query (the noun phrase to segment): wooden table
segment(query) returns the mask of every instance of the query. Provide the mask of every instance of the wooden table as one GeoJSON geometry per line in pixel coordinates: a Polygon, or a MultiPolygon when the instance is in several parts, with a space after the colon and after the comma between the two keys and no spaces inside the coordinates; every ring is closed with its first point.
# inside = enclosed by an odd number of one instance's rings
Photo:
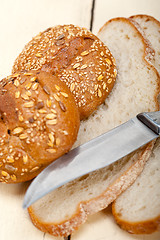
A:
{"type": "MultiPolygon", "coordinates": [[[[10,74],[13,63],[16,57],[21,51],[23,47],[33,36],[51,26],[59,24],[74,24],[85,27],[92,30],[96,34],[99,28],[110,18],[121,16],[127,17],[134,14],[149,14],[160,20],[159,5],[159,0],[86,0],[13,0],[0,0],[0,27],[1,31],[0,42],[0,79],[10,74]]],[[[60,240],[64,238],[55,238],[36,229],[32,224],[28,216],[27,211],[22,210],[22,202],[27,185],[27,183],[11,185],[0,184],[0,240],[53,240],[55,239],[60,240]]],[[[134,240],[160,240],[160,232],[148,236],[140,235],[142,236],[131,235],[121,230],[114,222],[110,208],[107,209],[89,218],[85,224],[72,236],[72,240],[134,240]]]]}

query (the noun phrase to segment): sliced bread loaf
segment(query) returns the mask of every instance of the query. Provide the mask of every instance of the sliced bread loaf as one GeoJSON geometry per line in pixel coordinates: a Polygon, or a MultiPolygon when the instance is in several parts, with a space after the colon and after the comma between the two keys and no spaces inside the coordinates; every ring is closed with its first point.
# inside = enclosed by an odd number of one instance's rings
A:
{"type": "MultiPolygon", "coordinates": [[[[114,216],[118,224],[124,229],[132,233],[139,234],[151,233],[155,231],[159,228],[160,224],[160,190],[159,186],[160,180],[160,164],[159,160],[160,148],[160,139],[158,139],[154,147],[153,152],[142,173],[137,179],[133,185],[129,188],[122,194],[118,198],[114,203],[112,207],[114,216]]],[[[160,74],[160,23],[154,18],[150,16],[142,15],[136,15],[131,17],[134,21],[137,21],[146,36],[155,50],[155,58],[151,61],[157,69],[160,74]]]]}
{"type": "MultiPolygon", "coordinates": [[[[142,36],[136,28],[128,19],[120,18],[112,20],[105,24],[103,28],[99,31],[99,36],[110,49],[116,60],[118,71],[116,83],[110,95],[97,111],[86,120],[81,123],[78,139],[74,147],[79,145],[101,134],[126,121],[140,112],[147,111],[154,111],[158,110],[158,102],[157,100],[159,84],[159,78],[156,70],[146,59],[149,47],[142,36]]],[[[88,215],[95,213],[108,206],[112,201],[116,199],[119,194],[132,184],[143,169],[145,163],[149,157],[153,146],[153,141],[150,144],[122,159],[118,162],[107,167],[96,171],[69,183],[50,193],[32,205],[28,210],[33,223],[41,230],[57,236],[66,236],[70,234],[82,224],[86,221],[88,215]]],[[[106,65],[111,63],[106,61],[106,65]]]]}

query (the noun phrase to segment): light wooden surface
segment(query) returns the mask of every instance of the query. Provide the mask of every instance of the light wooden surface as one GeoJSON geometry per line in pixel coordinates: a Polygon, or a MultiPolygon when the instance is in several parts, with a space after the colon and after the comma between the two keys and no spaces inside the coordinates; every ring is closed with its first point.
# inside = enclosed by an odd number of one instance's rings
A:
{"type": "MultiPolygon", "coordinates": [[[[93,0],[11,0],[0,0],[0,27],[1,31],[0,44],[0,79],[10,74],[14,60],[23,47],[33,36],[51,26],[59,24],[68,24],[70,23],[90,28],[91,18],[91,12],[93,4],[93,0]]],[[[28,216],[27,211],[22,210],[22,203],[27,184],[23,182],[23,184],[10,185],[0,184],[0,240],[56,240],[54,239],[60,240],[64,238],[55,238],[47,234],[42,233],[33,226],[28,216]]],[[[109,19],[113,17],[122,16],[127,17],[131,15],[140,13],[149,14],[160,20],[159,5],[159,0],[95,0],[95,5],[93,13],[93,32],[96,34],[101,26],[109,19]]],[[[115,223],[111,214],[110,208],[107,209],[89,218],[87,222],[72,236],[72,240],[124,240],[160,240],[160,232],[146,236],[143,235],[139,236],[131,235],[121,230],[115,223]]]]}

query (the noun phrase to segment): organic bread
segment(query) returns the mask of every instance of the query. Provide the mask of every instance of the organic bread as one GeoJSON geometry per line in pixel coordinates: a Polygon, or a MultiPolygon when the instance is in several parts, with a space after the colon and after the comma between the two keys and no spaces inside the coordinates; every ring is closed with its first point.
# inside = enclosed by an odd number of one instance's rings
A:
{"type": "MultiPolygon", "coordinates": [[[[116,60],[118,72],[116,82],[112,91],[109,96],[96,112],[91,115],[87,120],[81,122],[78,138],[74,146],[75,147],[103,133],[135,116],[137,113],[147,111],[154,111],[158,110],[158,103],[157,99],[159,91],[159,77],[157,71],[148,61],[149,57],[151,59],[152,55],[148,56],[148,52],[152,52],[143,37],[131,21],[124,18],[117,18],[109,21],[102,27],[98,35],[101,40],[108,46],[116,60]]],[[[28,209],[31,219],[34,225],[41,230],[56,236],[67,236],[79,227],[83,223],[87,220],[88,215],[95,213],[105,208],[118,197],[118,195],[133,183],[142,170],[151,153],[154,142],[151,143],[108,167],[96,171],[71,182],[57,189],[36,202],[28,209]]]]}
{"type": "Polygon", "coordinates": [[[0,182],[15,183],[29,180],[33,178],[45,167],[54,160],[70,150],[77,137],[80,121],[79,112],[73,96],[72,94],[66,85],[54,76],[45,72],[29,71],[31,72],[20,73],[12,75],[2,80],[0,84],[0,182]]]}
{"type": "MultiPolygon", "coordinates": [[[[124,229],[131,233],[142,234],[151,233],[159,229],[160,221],[160,191],[159,187],[160,177],[159,159],[160,147],[160,140],[158,139],[154,147],[152,154],[143,171],[132,186],[119,196],[112,206],[113,214],[118,224],[124,229]]],[[[160,51],[159,53],[160,45],[160,22],[151,16],[143,15],[136,15],[131,17],[131,19],[137,22],[143,30],[145,35],[149,40],[151,44],[155,51],[154,60],[153,58],[152,63],[156,68],[160,74],[160,51]]]]}
{"type": "Polygon", "coordinates": [[[24,48],[15,61],[13,68],[13,73],[20,71],[33,69],[38,70],[42,69],[44,71],[52,73],[52,75],[57,76],[61,81],[65,82],[74,96],[79,110],[81,119],[87,118],[105,99],[113,88],[116,76],[116,70],[114,58],[107,47],[93,34],[87,29],[72,25],[59,25],[52,28],[49,28],[35,36],[24,48]]]}

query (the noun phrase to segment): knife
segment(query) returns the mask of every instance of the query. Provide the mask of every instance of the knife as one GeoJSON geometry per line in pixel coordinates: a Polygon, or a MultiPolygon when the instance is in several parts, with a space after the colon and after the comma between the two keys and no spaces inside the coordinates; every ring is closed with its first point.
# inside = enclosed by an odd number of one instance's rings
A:
{"type": "Polygon", "coordinates": [[[55,189],[75,179],[91,172],[107,166],[113,163],[137,149],[156,138],[160,135],[160,111],[157,112],[141,113],[140,114],[119,126],[107,132],[72,150],[68,153],[59,158],[43,170],[33,181],[28,189],[24,198],[23,208],[27,208],[36,201],[55,189]]]}

